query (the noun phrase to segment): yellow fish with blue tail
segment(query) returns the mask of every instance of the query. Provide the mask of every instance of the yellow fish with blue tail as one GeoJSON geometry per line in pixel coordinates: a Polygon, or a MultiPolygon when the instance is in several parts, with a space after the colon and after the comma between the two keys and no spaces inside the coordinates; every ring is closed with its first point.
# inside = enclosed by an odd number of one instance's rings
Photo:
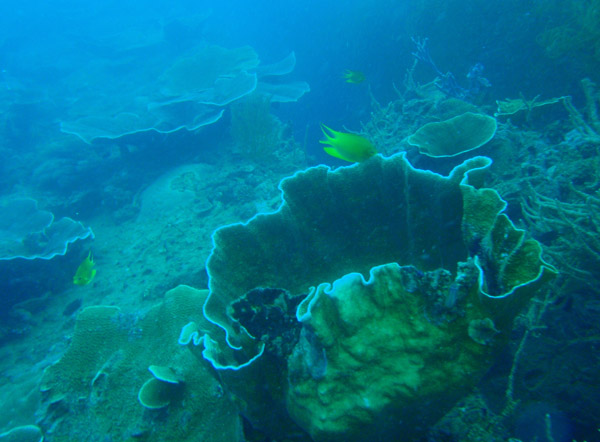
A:
{"type": "Polygon", "coordinates": [[[375,155],[376,150],[372,143],[367,139],[359,135],[349,133],[339,132],[331,129],[323,124],[321,124],[321,128],[326,139],[319,142],[328,146],[322,149],[328,154],[339,159],[350,162],[361,162],[375,155]]]}
{"type": "Polygon", "coordinates": [[[92,281],[96,274],[96,269],[93,268],[95,264],[91,255],[91,250],[88,255],[84,260],[79,266],[73,278],[73,282],[74,284],[83,286],[88,284],[92,281]]]}
{"type": "Polygon", "coordinates": [[[343,73],[343,77],[347,83],[355,84],[359,84],[363,82],[366,78],[365,74],[363,72],[351,70],[347,70],[343,73]]]}

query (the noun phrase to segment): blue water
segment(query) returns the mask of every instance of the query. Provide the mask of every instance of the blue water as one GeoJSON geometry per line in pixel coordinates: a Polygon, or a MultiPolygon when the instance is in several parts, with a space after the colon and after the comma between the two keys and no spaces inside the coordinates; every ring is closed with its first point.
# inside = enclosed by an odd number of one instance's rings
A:
{"type": "MultiPolygon", "coordinates": [[[[67,217],[97,232],[82,239],[67,236],[68,252],[38,252],[53,241],[42,228],[24,235],[0,220],[0,358],[0,398],[11,406],[0,421],[0,433],[25,424],[37,425],[49,441],[62,440],[53,429],[61,424],[38,391],[43,369],[60,359],[71,339],[79,306],[116,304],[140,317],[170,289],[181,282],[201,288],[208,286],[203,264],[211,249],[210,232],[221,225],[250,219],[257,212],[275,210],[279,204],[277,182],[300,169],[321,164],[338,167],[349,164],[323,152],[321,125],[369,136],[386,156],[404,150],[415,166],[447,174],[459,161],[430,159],[406,143],[406,137],[424,124],[453,117],[447,106],[451,98],[491,116],[497,109],[497,101],[524,98],[530,105],[556,98],[554,102],[507,117],[499,117],[496,138],[480,152],[495,161],[489,183],[509,202],[507,213],[518,227],[540,242],[561,274],[550,288],[552,300],[530,335],[540,340],[526,344],[515,389],[521,403],[495,432],[489,429],[488,440],[599,441],[600,409],[598,378],[600,247],[600,124],[598,120],[600,69],[599,0],[453,0],[243,1],[27,0],[15,2],[0,2],[0,204],[5,220],[13,199],[31,198],[58,220],[67,217]],[[251,150],[251,134],[236,132],[236,107],[262,87],[302,89],[294,99],[272,99],[267,109],[280,125],[288,150],[251,150]],[[215,76],[196,87],[198,72],[177,83],[182,61],[214,46],[230,51],[250,46],[252,67],[223,68],[218,77],[226,85],[217,91],[215,76]],[[180,201],[160,191],[160,179],[191,164],[203,164],[213,172],[190,185],[194,196],[180,201]],[[90,249],[98,259],[99,274],[89,285],[74,288],[71,277],[90,249]],[[395,131],[385,150],[374,128],[387,117],[376,108],[392,102],[400,103],[388,109],[395,131]],[[415,84],[424,85],[448,74],[452,85],[437,82],[438,97],[416,95],[406,84],[409,72],[415,84]],[[292,66],[284,72],[262,77],[259,70],[293,58],[292,66]],[[346,70],[363,72],[365,80],[355,85],[343,79],[346,70]],[[148,201],[164,210],[163,218],[147,218],[148,201]],[[234,78],[254,84],[235,92],[234,78]],[[14,400],[25,391],[36,391],[27,401],[14,400]],[[186,238],[185,231],[195,221],[194,238],[186,238]],[[137,246],[146,236],[153,245],[137,246]],[[153,295],[143,294],[146,285],[153,287],[153,295]],[[38,334],[49,338],[34,345],[38,334]],[[529,216],[528,204],[540,217],[529,216]]],[[[478,386],[491,418],[502,411],[506,383],[525,329],[516,324],[507,347],[478,386]]],[[[469,419],[457,419],[455,410],[421,439],[435,441],[479,440],[463,431],[469,419]]],[[[274,440],[282,435],[266,434],[248,417],[245,440],[274,440]]],[[[69,440],[102,440],[77,433],[69,440]]],[[[202,58],[202,63],[216,63],[217,56],[202,58]]],[[[126,440],[112,434],[104,440],[126,440]]]]}

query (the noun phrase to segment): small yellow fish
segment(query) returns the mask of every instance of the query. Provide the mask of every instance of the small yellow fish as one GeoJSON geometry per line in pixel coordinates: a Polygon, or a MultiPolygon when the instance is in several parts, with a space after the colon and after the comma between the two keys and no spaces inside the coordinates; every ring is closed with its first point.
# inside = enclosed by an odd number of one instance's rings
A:
{"type": "Polygon", "coordinates": [[[376,154],[376,149],[369,140],[361,136],[353,134],[334,131],[321,123],[321,128],[327,140],[320,140],[320,143],[327,145],[329,147],[324,147],[324,151],[328,154],[334,157],[350,162],[361,162],[376,154]],[[332,134],[329,135],[326,130],[332,134]]]}
{"type": "Polygon", "coordinates": [[[362,83],[366,78],[365,74],[363,72],[359,71],[350,70],[346,70],[342,75],[345,80],[347,83],[356,84],[362,83]]]}
{"type": "Polygon", "coordinates": [[[93,279],[96,274],[96,269],[93,268],[95,264],[91,256],[91,250],[88,255],[84,260],[79,266],[73,278],[73,283],[81,286],[89,284],[93,279]]]}

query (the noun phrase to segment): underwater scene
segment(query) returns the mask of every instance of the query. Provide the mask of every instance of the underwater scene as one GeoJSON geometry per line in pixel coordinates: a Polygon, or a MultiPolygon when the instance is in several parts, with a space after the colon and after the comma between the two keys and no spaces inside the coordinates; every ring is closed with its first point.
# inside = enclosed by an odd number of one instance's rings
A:
{"type": "Polygon", "coordinates": [[[24,0],[0,5],[0,442],[138,442],[592,442],[600,439],[600,0],[257,0],[253,1],[161,0],[24,0]]]}

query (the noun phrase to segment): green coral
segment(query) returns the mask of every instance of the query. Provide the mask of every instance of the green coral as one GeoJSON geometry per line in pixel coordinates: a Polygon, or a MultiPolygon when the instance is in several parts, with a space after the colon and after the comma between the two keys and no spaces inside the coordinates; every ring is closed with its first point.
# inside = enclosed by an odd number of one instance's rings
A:
{"type": "MultiPolygon", "coordinates": [[[[226,226],[213,233],[214,248],[207,264],[210,294],[204,305],[205,317],[222,331],[195,334],[186,326],[184,342],[204,343],[203,355],[220,372],[224,382],[242,401],[242,413],[257,427],[276,439],[290,437],[297,427],[286,423],[286,406],[293,420],[316,440],[364,440],[364,435],[387,436],[398,429],[399,422],[422,422],[425,427],[449,407],[490,365],[491,357],[507,337],[507,330],[518,309],[555,270],[541,260],[541,248],[512,225],[502,212],[506,204],[493,189],[479,189],[491,159],[475,156],[454,168],[448,177],[413,168],[402,153],[386,159],[378,155],[358,165],[332,170],[321,165],[298,173],[280,183],[284,202],[275,213],[258,215],[246,223],[226,226]],[[257,317],[267,317],[263,303],[244,306],[241,313],[233,307],[255,298],[255,291],[284,291],[293,297],[309,292],[308,297],[299,305],[296,314],[302,326],[299,334],[289,333],[298,324],[284,315],[279,328],[255,337],[248,330],[266,330],[251,322],[257,317]],[[281,336],[296,337],[296,346],[281,342],[281,336]],[[425,405],[433,400],[439,405],[435,412],[425,405]],[[370,275],[374,283],[361,282],[361,275],[370,275]],[[397,375],[386,378],[379,366],[397,375]],[[320,283],[337,280],[332,289],[320,283]],[[277,350],[292,347],[291,354],[277,350]]],[[[415,428],[399,428],[403,433],[419,430],[415,428]]]]}
{"type": "Polygon", "coordinates": [[[191,319],[209,332],[214,326],[206,322],[198,308],[205,300],[207,292],[180,285],[166,294],[164,300],[147,312],[139,321],[114,306],[98,306],[85,308],[78,316],[72,341],[62,359],[46,369],[40,385],[52,409],[67,410],[66,414],[57,418],[52,432],[55,440],[83,440],[91,433],[104,435],[115,440],[131,440],[141,438],[146,441],[184,441],[201,440],[219,442],[237,440],[241,431],[241,422],[234,405],[223,393],[221,386],[211,369],[186,348],[176,344],[181,328],[191,319]],[[156,421],[157,414],[147,415],[151,410],[168,406],[168,419],[156,421]],[[148,369],[153,375],[148,382],[148,369]]]}
{"type": "Polygon", "coordinates": [[[495,118],[486,115],[469,112],[462,114],[444,121],[429,123],[423,126],[407,139],[408,143],[418,147],[420,153],[433,157],[452,157],[479,148],[491,140],[496,133],[497,125],[495,118]]]}
{"type": "Polygon", "coordinates": [[[201,99],[208,100],[213,104],[222,105],[226,104],[250,93],[256,88],[256,75],[248,73],[259,65],[259,57],[251,46],[245,46],[233,49],[228,49],[213,45],[208,45],[196,50],[193,54],[179,58],[161,75],[160,80],[163,88],[162,92],[169,97],[186,97],[200,101],[201,99]]]}
{"type": "Polygon", "coordinates": [[[179,399],[178,395],[181,391],[181,386],[179,376],[177,376],[171,368],[167,367],[151,365],[148,369],[154,377],[150,378],[143,384],[138,393],[138,399],[141,405],[149,409],[158,409],[166,407],[173,401],[179,399]]]}
{"type": "Polygon", "coordinates": [[[295,351],[288,361],[290,385],[287,403],[290,414],[316,441],[335,440],[353,441],[370,440],[393,440],[398,433],[408,441],[421,435],[420,429],[434,424],[455,401],[467,392],[483,373],[490,356],[506,336],[497,339],[494,346],[484,346],[468,338],[467,332],[470,318],[481,318],[481,311],[476,300],[464,298],[460,300],[462,312],[450,321],[437,322],[424,313],[431,308],[427,286],[416,287],[423,275],[414,268],[392,263],[372,268],[368,282],[360,274],[352,273],[330,284],[321,284],[311,292],[298,309],[299,319],[312,337],[310,345],[323,354],[326,369],[319,377],[306,368],[314,364],[305,344],[298,344],[302,351],[295,351]],[[374,416],[386,425],[373,425],[374,416]]]}
{"type": "MultiPolygon", "coordinates": [[[[219,229],[213,234],[214,248],[207,265],[211,293],[204,308],[207,319],[225,329],[229,346],[225,342],[225,336],[210,335],[224,347],[244,348],[245,362],[259,352],[259,346],[227,313],[227,305],[257,287],[283,288],[294,294],[306,293],[309,288],[325,281],[331,281],[355,270],[366,275],[373,266],[389,262],[414,265],[424,270],[432,270],[442,266],[451,267],[468,256],[461,234],[462,198],[458,183],[468,170],[488,167],[490,160],[480,157],[471,159],[455,169],[449,177],[415,170],[402,154],[389,158],[376,156],[358,166],[332,170],[324,166],[316,166],[281,181],[284,202],[276,213],[265,215],[258,215],[246,224],[233,224],[219,229]]],[[[240,364],[240,360],[232,360],[231,364],[240,364]]]]}
{"type": "Polygon", "coordinates": [[[527,237],[525,231],[515,227],[510,219],[502,212],[507,204],[494,189],[479,189],[464,183],[461,186],[464,199],[463,230],[466,243],[474,255],[475,263],[480,273],[478,287],[484,299],[498,298],[502,300],[501,307],[495,301],[494,314],[499,321],[506,321],[515,311],[519,311],[539,286],[555,276],[557,272],[555,268],[542,259],[542,249],[540,243],[527,237]]]}

